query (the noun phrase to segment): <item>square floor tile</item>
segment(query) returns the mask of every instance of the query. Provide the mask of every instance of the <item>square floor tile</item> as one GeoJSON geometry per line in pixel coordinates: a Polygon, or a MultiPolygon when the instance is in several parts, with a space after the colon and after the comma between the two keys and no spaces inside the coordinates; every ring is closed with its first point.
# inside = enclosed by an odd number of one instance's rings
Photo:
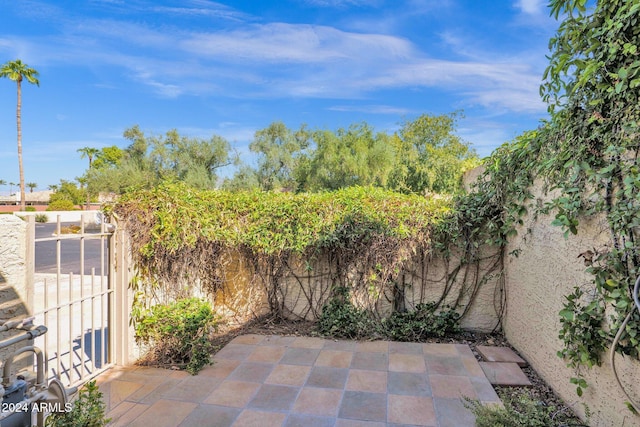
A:
{"type": "Polygon", "coordinates": [[[432,394],[434,398],[461,398],[465,396],[473,399],[477,399],[477,394],[473,385],[469,377],[464,376],[442,375],[430,375],[429,378],[432,389],[432,394]]]}
{"type": "Polygon", "coordinates": [[[320,349],[298,348],[287,348],[280,362],[284,364],[299,365],[313,365],[320,352],[320,349]]]}
{"type": "Polygon", "coordinates": [[[385,341],[362,341],[357,343],[356,350],[358,352],[365,352],[384,353],[388,353],[389,349],[389,342],[385,341]]]}
{"type": "Polygon", "coordinates": [[[223,381],[222,378],[210,377],[197,377],[191,376],[184,379],[174,387],[164,389],[160,396],[163,398],[194,402],[201,402],[212,393],[213,390],[223,381]]]}
{"type": "Polygon", "coordinates": [[[260,384],[256,383],[236,381],[230,381],[228,380],[221,383],[204,401],[204,403],[216,405],[235,407],[244,407],[252,398],[260,386],[260,384]]]}
{"type": "Polygon", "coordinates": [[[219,406],[203,404],[200,404],[180,425],[180,427],[200,427],[204,426],[213,427],[226,427],[231,426],[240,413],[242,409],[219,406]]]}
{"type": "Polygon", "coordinates": [[[198,405],[194,403],[174,401],[170,400],[158,400],[136,419],[131,422],[130,426],[135,427],[147,427],[151,425],[155,427],[174,427],[180,424],[198,405]]]}
{"type": "Polygon", "coordinates": [[[436,426],[436,416],[431,397],[412,396],[388,395],[388,416],[387,420],[389,423],[426,426],[436,426]]]}
{"type": "Polygon", "coordinates": [[[384,371],[388,371],[388,353],[357,352],[355,352],[353,357],[351,365],[351,369],[373,370],[384,371]]]}
{"type": "Polygon", "coordinates": [[[256,346],[255,349],[247,359],[247,361],[255,362],[270,363],[276,363],[280,361],[285,352],[285,348],[281,346],[256,346]]]}
{"type": "Polygon", "coordinates": [[[349,374],[345,388],[346,390],[355,391],[377,392],[386,393],[387,389],[387,372],[366,370],[361,370],[351,369],[349,374]]]}
{"type": "Polygon", "coordinates": [[[265,381],[265,383],[293,386],[302,386],[306,382],[311,370],[311,366],[293,365],[289,365],[277,364],[265,381]]]}
{"type": "Polygon", "coordinates": [[[315,366],[322,366],[338,368],[350,368],[353,352],[334,350],[321,350],[315,362],[315,366]]]}
{"type": "Polygon", "coordinates": [[[266,384],[261,386],[251,401],[249,402],[248,407],[258,409],[281,411],[285,411],[290,410],[299,393],[299,388],[277,385],[266,384]]]}
{"type": "Polygon", "coordinates": [[[440,427],[475,427],[475,417],[471,411],[464,407],[462,399],[448,399],[434,398],[434,405],[438,422],[440,427]]]}
{"type": "Polygon", "coordinates": [[[394,342],[389,342],[389,354],[395,354],[397,353],[402,354],[423,354],[423,344],[419,343],[401,342],[394,342]]]}
{"type": "Polygon", "coordinates": [[[197,374],[200,376],[205,376],[214,377],[225,378],[232,373],[241,362],[240,360],[228,359],[219,359],[214,356],[213,360],[214,364],[206,367],[197,374]]]}
{"type": "Polygon", "coordinates": [[[317,416],[300,414],[290,414],[285,422],[284,427],[334,427],[336,422],[335,418],[317,416]]]}
{"type": "Polygon", "coordinates": [[[307,387],[303,387],[293,407],[293,412],[300,413],[335,417],[337,415],[342,397],[342,390],[326,389],[307,387]]]}
{"type": "Polygon", "coordinates": [[[320,349],[322,349],[324,345],[325,340],[321,338],[313,337],[297,337],[290,345],[291,347],[296,348],[320,349]]]}
{"type": "Polygon", "coordinates": [[[382,393],[375,393],[351,391],[345,391],[339,411],[339,417],[343,418],[367,421],[377,421],[386,422],[386,412],[387,402],[386,395],[382,393]]]}
{"type": "Polygon", "coordinates": [[[341,419],[336,419],[336,427],[387,427],[387,424],[382,422],[365,421],[361,420],[341,419]]]}
{"type": "Polygon", "coordinates": [[[323,349],[328,350],[350,351],[351,352],[355,351],[357,342],[353,341],[339,340],[334,340],[326,339],[323,349]]]}
{"type": "Polygon", "coordinates": [[[328,388],[340,389],[344,388],[348,375],[349,371],[348,369],[334,368],[318,366],[312,368],[311,372],[305,386],[311,387],[328,388]]]}
{"type": "Polygon", "coordinates": [[[531,382],[521,369],[516,363],[500,362],[478,362],[490,382],[495,385],[520,386],[531,386],[531,382]]]}
{"type": "Polygon", "coordinates": [[[429,396],[433,395],[429,381],[429,378],[426,374],[418,375],[411,373],[389,372],[387,380],[387,390],[390,394],[401,395],[429,396]]]}
{"type": "Polygon", "coordinates": [[[459,356],[459,353],[457,349],[455,344],[440,344],[428,343],[423,345],[423,353],[425,354],[445,356],[459,356]]]}
{"type": "Polygon", "coordinates": [[[286,418],[286,413],[273,412],[259,411],[251,409],[243,410],[233,425],[235,427],[266,427],[264,426],[275,427],[282,426],[286,418]]]}
{"type": "Polygon", "coordinates": [[[266,379],[273,369],[275,365],[271,364],[250,362],[244,362],[237,367],[228,377],[228,379],[238,381],[258,382],[261,383],[266,379]]]}
{"type": "Polygon", "coordinates": [[[401,354],[397,353],[395,354],[389,354],[389,371],[400,372],[423,373],[427,373],[424,356],[420,354],[401,354]]]}
{"type": "Polygon", "coordinates": [[[247,358],[254,350],[255,346],[251,345],[241,344],[234,344],[230,343],[215,354],[215,359],[222,359],[243,360],[247,358]]]}
{"type": "Polygon", "coordinates": [[[463,375],[466,371],[464,366],[460,357],[438,356],[428,355],[425,356],[427,367],[429,374],[450,375],[463,375]]]}

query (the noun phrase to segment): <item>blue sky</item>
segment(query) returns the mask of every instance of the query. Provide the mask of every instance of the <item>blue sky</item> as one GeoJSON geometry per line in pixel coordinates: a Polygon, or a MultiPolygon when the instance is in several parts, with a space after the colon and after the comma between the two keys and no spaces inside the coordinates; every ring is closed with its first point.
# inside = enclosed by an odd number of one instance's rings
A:
{"type": "MultiPolygon", "coordinates": [[[[309,127],[334,129],[365,121],[379,131],[393,132],[401,122],[425,113],[446,114],[463,109],[465,117],[459,123],[458,133],[483,156],[524,131],[535,128],[547,114],[538,91],[548,52],[548,41],[559,24],[549,16],[545,0],[282,0],[236,1],[182,0],[166,1],[140,0],[0,0],[0,64],[18,58],[40,72],[40,87],[23,84],[23,135],[25,179],[43,189],[64,179],[72,180],[83,173],[89,163],[79,158],[78,147],[127,146],[122,134],[125,129],[137,123],[146,134],[160,134],[174,128],[184,135],[208,138],[214,134],[225,137],[247,162],[253,159],[247,147],[255,132],[278,120],[295,129],[305,122],[309,127]]],[[[15,117],[16,83],[4,78],[0,82],[0,179],[18,183],[15,117]]]]}

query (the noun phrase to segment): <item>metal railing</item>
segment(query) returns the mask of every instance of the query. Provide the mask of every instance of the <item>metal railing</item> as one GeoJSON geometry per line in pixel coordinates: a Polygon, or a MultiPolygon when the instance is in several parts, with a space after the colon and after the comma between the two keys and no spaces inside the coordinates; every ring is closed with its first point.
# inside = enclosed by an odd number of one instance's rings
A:
{"type": "MultiPolygon", "coordinates": [[[[38,346],[46,351],[48,359],[47,379],[58,378],[66,386],[79,385],[94,377],[111,366],[113,359],[112,351],[113,329],[110,324],[114,316],[114,274],[111,254],[113,231],[102,220],[98,231],[86,231],[84,218],[80,223],[79,229],[74,230],[63,226],[58,215],[53,236],[35,238],[34,228],[29,234],[32,240],[34,259],[33,265],[35,270],[32,296],[35,321],[46,326],[50,333],[36,339],[38,346]],[[45,274],[39,266],[38,257],[46,257],[47,252],[55,250],[55,264],[45,274]],[[88,268],[86,262],[88,244],[93,262],[99,265],[88,268]]],[[[34,220],[29,220],[30,227],[35,227],[34,220]]]]}

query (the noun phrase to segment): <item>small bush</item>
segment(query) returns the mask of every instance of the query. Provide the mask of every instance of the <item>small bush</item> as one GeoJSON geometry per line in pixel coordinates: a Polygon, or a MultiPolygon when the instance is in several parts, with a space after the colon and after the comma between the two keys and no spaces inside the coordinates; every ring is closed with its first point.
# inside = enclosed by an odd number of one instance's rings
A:
{"type": "Polygon", "coordinates": [[[71,411],[65,412],[55,412],[48,416],[46,420],[45,425],[49,427],[100,427],[105,426],[112,420],[105,417],[106,404],[102,401],[103,396],[96,384],[95,380],[86,383],[80,390],[78,397],[73,403],[73,407],[71,411]]]}
{"type": "Polygon", "coordinates": [[[399,341],[422,341],[430,337],[442,337],[448,334],[459,332],[459,322],[460,315],[449,307],[445,306],[442,310],[437,311],[436,303],[430,302],[423,304],[418,304],[414,311],[404,312],[394,312],[384,323],[387,334],[391,339],[399,341]]]}
{"type": "Polygon", "coordinates": [[[211,353],[213,349],[209,335],[217,326],[217,317],[208,302],[195,298],[185,298],[169,304],[163,304],[152,307],[147,314],[140,317],[135,326],[136,339],[138,343],[151,346],[148,356],[147,364],[159,365],[168,367],[177,366],[185,369],[193,375],[197,374],[204,366],[211,363],[211,353]]]}
{"type": "Polygon", "coordinates": [[[59,199],[49,203],[49,205],[46,210],[49,211],[67,211],[76,210],[75,206],[71,200],[63,199],[59,199]]]}
{"type": "Polygon", "coordinates": [[[39,223],[47,223],[48,221],[48,216],[45,214],[36,214],[35,217],[35,221],[39,223]]]}
{"type": "Polygon", "coordinates": [[[375,321],[368,314],[365,310],[356,307],[350,302],[348,289],[342,287],[336,290],[336,295],[324,305],[320,316],[318,320],[317,327],[320,334],[340,338],[355,339],[367,337],[371,337],[376,328],[375,321]]]}
{"type": "Polygon", "coordinates": [[[441,337],[451,333],[459,332],[459,314],[446,306],[437,312],[435,303],[418,304],[415,310],[410,312],[394,312],[389,318],[379,321],[373,318],[366,310],[355,307],[350,301],[349,292],[346,288],[340,288],[336,294],[323,308],[317,324],[318,332],[323,335],[339,338],[347,338],[352,339],[382,337],[398,341],[422,341],[430,337],[441,337]]]}
{"type": "Polygon", "coordinates": [[[26,212],[35,212],[36,210],[37,209],[33,206],[26,206],[25,209],[26,212]]]}
{"type": "Polygon", "coordinates": [[[507,396],[500,397],[505,407],[495,406],[485,406],[479,401],[464,397],[464,406],[468,409],[472,411],[476,418],[476,427],[511,427],[515,426],[524,427],[555,427],[578,426],[585,426],[585,424],[575,422],[568,407],[558,408],[552,405],[548,405],[544,402],[536,400],[525,394],[513,397],[507,396]]]}

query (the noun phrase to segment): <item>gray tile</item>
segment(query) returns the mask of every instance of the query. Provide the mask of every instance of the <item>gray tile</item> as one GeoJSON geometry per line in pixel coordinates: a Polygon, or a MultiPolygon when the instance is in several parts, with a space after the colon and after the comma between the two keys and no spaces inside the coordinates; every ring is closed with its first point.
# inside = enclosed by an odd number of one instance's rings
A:
{"type": "Polygon", "coordinates": [[[401,372],[389,372],[387,378],[387,390],[389,394],[424,396],[431,396],[432,392],[427,375],[401,372]]]}
{"type": "Polygon", "coordinates": [[[339,411],[339,417],[342,418],[367,421],[379,421],[386,422],[386,410],[387,402],[386,395],[381,393],[358,392],[352,391],[346,391],[339,411]]]}
{"type": "Polygon", "coordinates": [[[312,370],[310,375],[306,383],[306,386],[311,387],[343,389],[349,374],[349,369],[326,367],[320,367],[316,366],[312,370]]]}

